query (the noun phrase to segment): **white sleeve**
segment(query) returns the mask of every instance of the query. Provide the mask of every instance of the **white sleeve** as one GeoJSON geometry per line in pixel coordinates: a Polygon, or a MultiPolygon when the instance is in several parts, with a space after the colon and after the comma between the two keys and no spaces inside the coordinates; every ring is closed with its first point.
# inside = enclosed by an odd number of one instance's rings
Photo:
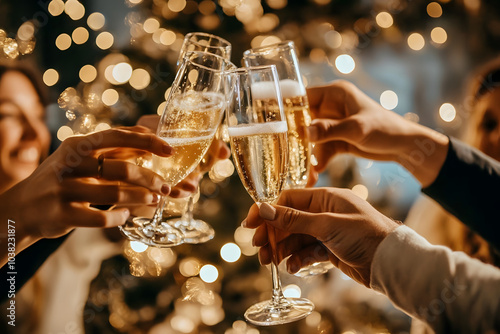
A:
{"type": "Polygon", "coordinates": [[[485,333],[492,330],[500,331],[500,270],[492,266],[471,258],[461,252],[453,252],[445,247],[432,245],[407,226],[402,225],[384,239],[375,252],[371,270],[371,288],[386,295],[395,305],[410,315],[425,322],[435,331],[439,333],[485,333]]]}

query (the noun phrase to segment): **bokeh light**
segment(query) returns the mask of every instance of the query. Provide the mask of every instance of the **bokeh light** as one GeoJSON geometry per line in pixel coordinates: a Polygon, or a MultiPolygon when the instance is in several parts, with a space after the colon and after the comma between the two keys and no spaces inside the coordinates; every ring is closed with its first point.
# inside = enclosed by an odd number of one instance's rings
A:
{"type": "Polygon", "coordinates": [[[352,192],[359,197],[364,200],[367,200],[369,193],[368,188],[365,186],[361,184],[358,184],[354,186],[353,185],[352,192]]]}
{"type": "Polygon", "coordinates": [[[59,80],[59,73],[54,69],[48,69],[44,72],[43,77],[43,82],[48,86],[54,86],[59,80]]]}
{"type": "Polygon", "coordinates": [[[61,0],[53,0],[49,3],[48,8],[48,10],[51,15],[53,16],[57,16],[61,15],[64,11],[65,5],[63,1],[61,0]]]}
{"type": "Polygon", "coordinates": [[[398,103],[398,97],[396,93],[395,92],[390,90],[386,90],[381,94],[380,99],[380,104],[385,108],[389,110],[392,110],[397,107],[398,103]]]}
{"type": "Polygon", "coordinates": [[[394,21],[393,22],[393,18],[391,14],[387,12],[381,12],[376,15],[376,23],[382,28],[388,28],[392,26],[394,21]]]}
{"type": "Polygon", "coordinates": [[[88,83],[94,81],[97,76],[97,71],[95,67],[91,65],[85,65],[80,69],[79,73],[79,77],[82,82],[88,83]]]}
{"type": "Polygon", "coordinates": [[[452,122],[456,117],[456,110],[454,106],[452,104],[448,103],[443,103],[445,104],[442,104],[439,110],[439,115],[442,120],[446,122],[452,122]]]}
{"type": "Polygon", "coordinates": [[[235,262],[239,259],[241,255],[241,251],[237,244],[231,243],[227,243],[221,248],[220,253],[221,256],[224,261],[231,263],[235,262]]]}
{"type": "Polygon", "coordinates": [[[153,33],[160,28],[160,22],[155,18],[149,18],[147,19],[146,19],[143,25],[143,28],[145,32],[153,34],[151,33],[153,33]]]}
{"type": "Polygon", "coordinates": [[[98,12],[93,12],[95,13],[90,14],[87,20],[87,23],[90,28],[95,31],[96,31],[104,27],[105,23],[105,19],[104,15],[98,12]]]}
{"type": "Polygon", "coordinates": [[[72,36],[73,42],[76,44],[83,44],[87,41],[89,37],[89,33],[87,29],[83,27],[78,27],[73,31],[72,36]]]}
{"type": "Polygon", "coordinates": [[[421,34],[417,33],[412,33],[408,38],[407,42],[408,42],[409,47],[413,50],[418,51],[422,49],[425,45],[425,41],[423,36],[421,34]]]}
{"type": "Polygon", "coordinates": [[[137,241],[130,241],[130,246],[132,249],[133,250],[138,253],[141,253],[147,250],[149,246],[141,242],[137,241]]]}
{"type": "Polygon", "coordinates": [[[166,107],[167,103],[168,102],[164,101],[157,107],[157,114],[161,116],[163,113],[166,107]]]}
{"type": "Polygon", "coordinates": [[[108,32],[102,32],[97,36],[96,40],[96,44],[100,49],[104,50],[108,49],[112,46],[114,42],[114,38],[112,34],[108,32]]]}
{"type": "Polygon", "coordinates": [[[131,65],[125,62],[122,62],[117,64],[113,67],[112,74],[114,79],[120,84],[126,83],[131,78],[133,70],[131,65]]]}
{"type": "Polygon", "coordinates": [[[62,51],[67,50],[71,45],[72,41],[71,37],[67,34],[65,33],[61,33],[56,39],[55,43],[57,48],[61,50],[62,51]]]}
{"type": "Polygon", "coordinates": [[[79,1],[75,0],[68,0],[65,4],[64,12],[73,20],[80,20],[85,14],[85,8],[79,1]]]}
{"type": "Polygon", "coordinates": [[[57,132],[57,137],[61,142],[63,141],[67,138],[74,135],[74,133],[71,127],[64,125],[59,128],[57,132]]]}
{"type": "Polygon", "coordinates": [[[202,280],[207,283],[212,283],[216,281],[219,275],[219,273],[216,267],[208,264],[201,267],[199,275],[202,280]]]}
{"type": "Polygon", "coordinates": [[[17,38],[22,41],[28,41],[34,37],[35,29],[35,28],[32,22],[28,21],[27,21],[20,26],[17,33],[17,38]]]}
{"type": "Polygon", "coordinates": [[[169,0],[168,3],[168,8],[173,12],[181,12],[186,6],[186,0],[169,0]]]}
{"type": "Polygon", "coordinates": [[[149,85],[151,78],[148,72],[144,69],[139,68],[134,70],[133,70],[132,74],[130,78],[129,83],[134,89],[138,90],[146,88],[149,85]]]}
{"type": "Polygon", "coordinates": [[[442,8],[440,4],[436,2],[432,2],[427,5],[427,12],[430,17],[435,18],[441,17],[443,13],[442,8]]]}
{"type": "Polygon", "coordinates": [[[445,43],[447,40],[447,35],[446,30],[440,27],[435,27],[431,32],[431,38],[434,43],[441,44],[445,43]]]}
{"type": "Polygon", "coordinates": [[[190,277],[195,276],[199,274],[201,265],[199,261],[197,259],[193,258],[185,258],[180,262],[179,267],[180,274],[186,277],[190,277]]]}
{"type": "Polygon", "coordinates": [[[335,65],[338,71],[342,73],[343,74],[348,74],[352,72],[355,68],[355,61],[350,55],[344,54],[338,56],[335,60],[335,65]]]}
{"type": "Polygon", "coordinates": [[[283,295],[288,298],[300,298],[301,296],[301,290],[299,286],[294,284],[289,284],[283,288],[283,295]]]}
{"type": "Polygon", "coordinates": [[[114,89],[107,89],[102,93],[102,97],[101,98],[103,103],[108,106],[111,106],[117,103],[119,99],[119,93],[114,89]]]}

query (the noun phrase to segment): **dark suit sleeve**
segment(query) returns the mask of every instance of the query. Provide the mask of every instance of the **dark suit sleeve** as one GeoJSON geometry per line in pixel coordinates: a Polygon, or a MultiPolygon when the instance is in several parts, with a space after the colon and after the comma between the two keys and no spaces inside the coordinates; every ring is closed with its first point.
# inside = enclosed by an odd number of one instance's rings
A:
{"type": "Polygon", "coordinates": [[[500,251],[500,163],[477,150],[455,139],[450,138],[450,143],[446,159],[438,176],[434,183],[422,191],[435,200],[445,209],[451,213],[486,240],[496,249],[500,251]]]}
{"type": "Polygon", "coordinates": [[[8,293],[10,284],[7,280],[10,276],[15,276],[15,290],[17,294],[23,285],[30,279],[50,255],[57,250],[60,245],[64,242],[69,234],[55,239],[41,239],[15,256],[15,275],[9,274],[11,271],[8,264],[4,265],[0,270],[0,286],[1,292],[0,299],[0,303],[2,303],[8,299],[8,293]]]}

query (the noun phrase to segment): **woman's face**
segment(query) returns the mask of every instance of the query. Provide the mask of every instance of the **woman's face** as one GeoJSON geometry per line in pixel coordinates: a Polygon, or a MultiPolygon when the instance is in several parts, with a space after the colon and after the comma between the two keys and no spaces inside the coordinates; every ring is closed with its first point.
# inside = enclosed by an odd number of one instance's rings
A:
{"type": "Polygon", "coordinates": [[[477,134],[474,145],[475,146],[482,151],[495,159],[500,161],[500,87],[498,87],[487,93],[479,99],[475,107],[474,114],[478,115],[476,123],[476,134],[477,134]]]}
{"type": "Polygon", "coordinates": [[[34,87],[28,78],[18,71],[7,71],[0,80],[0,189],[11,186],[28,177],[39,165],[41,157],[47,153],[50,143],[50,135],[44,121],[45,110],[34,87]]]}

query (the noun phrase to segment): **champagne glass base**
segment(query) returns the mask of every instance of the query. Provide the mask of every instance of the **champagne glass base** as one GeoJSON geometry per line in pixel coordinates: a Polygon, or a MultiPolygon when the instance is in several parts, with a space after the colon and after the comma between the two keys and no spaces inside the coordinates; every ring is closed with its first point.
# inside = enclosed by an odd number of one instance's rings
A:
{"type": "Polygon", "coordinates": [[[334,268],[334,265],[330,262],[316,262],[306,267],[302,268],[296,273],[293,275],[295,276],[303,278],[308,277],[315,276],[327,273],[330,269],[334,268]]]}
{"type": "Polygon", "coordinates": [[[204,243],[208,241],[213,239],[215,235],[215,231],[209,224],[202,220],[198,219],[194,219],[186,221],[181,218],[177,218],[169,220],[169,224],[170,224],[180,231],[182,235],[184,243],[193,244],[197,244],[204,243]]]}
{"type": "Polygon", "coordinates": [[[119,227],[121,232],[129,239],[141,242],[147,245],[156,247],[165,248],[176,246],[183,243],[183,236],[180,231],[163,221],[155,230],[150,222],[152,218],[136,217],[135,218],[127,220],[125,224],[119,227]]]}
{"type": "Polygon", "coordinates": [[[300,320],[308,316],[314,309],[314,304],[306,298],[282,298],[279,304],[276,304],[271,300],[258,303],[250,307],[244,314],[246,320],[254,325],[261,326],[270,326],[284,324],[300,320]]]}

